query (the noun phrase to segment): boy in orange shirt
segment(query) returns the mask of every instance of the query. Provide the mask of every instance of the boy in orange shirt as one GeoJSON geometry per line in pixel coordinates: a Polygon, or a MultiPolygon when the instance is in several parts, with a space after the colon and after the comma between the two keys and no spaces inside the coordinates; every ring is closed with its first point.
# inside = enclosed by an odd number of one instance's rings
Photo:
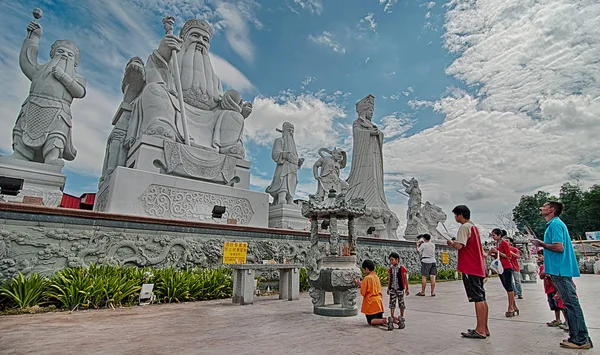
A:
{"type": "Polygon", "coordinates": [[[393,319],[391,316],[384,320],[384,308],[382,300],[382,290],[380,280],[377,275],[373,272],[375,268],[375,264],[370,260],[363,260],[362,267],[366,275],[363,281],[357,280],[356,282],[361,288],[360,292],[363,297],[361,312],[366,315],[366,318],[369,325],[387,325],[387,330],[393,330],[393,319]]]}

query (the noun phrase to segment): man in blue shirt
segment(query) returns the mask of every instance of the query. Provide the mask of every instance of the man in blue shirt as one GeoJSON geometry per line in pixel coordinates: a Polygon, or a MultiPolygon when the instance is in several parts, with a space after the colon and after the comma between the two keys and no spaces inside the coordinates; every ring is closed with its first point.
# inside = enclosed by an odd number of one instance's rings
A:
{"type": "Polygon", "coordinates": [[[579,301],[572,278],[580,276],[579,268],[567,227],[559,217],[563,209],[563,204],[557,201],[547,201],[540,209],[540,214],[547,221],[543,242],[537,239],[532,239],[531,243],[544,249],[544,273],[549,276],[560,296],[565,306],[566,316],[569,327],[569,338],[564,340],[560,343],[561,347],[573,349],[589,349],[593,347],[592,341],[589,336],[583,313],[579,301]]]}

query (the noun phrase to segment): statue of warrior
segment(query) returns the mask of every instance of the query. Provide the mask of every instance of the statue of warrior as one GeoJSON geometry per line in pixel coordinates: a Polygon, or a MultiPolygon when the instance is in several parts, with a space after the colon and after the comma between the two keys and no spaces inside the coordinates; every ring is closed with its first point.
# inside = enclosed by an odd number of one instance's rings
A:
{"type": "Polygon", "coordinates": [[[331,188],[341,195],[345,194],[348,190],[349,184],[340,178],[340,171],[346,167],[347,160],[347,156],[346,152],[338,148],[331,150],[322,147],[318,152],[320,158],[313,164],[313,174],[318,183],[317,197],[325,197],[331,188]],[[324,152],[329,154],[329,156],[323,155],[324,152]]]}
{"type": "Polygon", "coordinates": [[[13,130],[13,158],[55,165],[64,166],[64,160],[73,161],[77,152],[72,143],[72,127],[71,104],[74,98],[83,98],[86,93],[86,80],[76,72],[76,68],[80,61],[80,51],[70,40],[58,40],[51,46],[49,63],[39,64],[37,60],[39,48],[39,41],[43,31],[41,26],[33,20],[27,27],[28,36],[24,41],[20,52],[19,61],[22,71],[31,81],[29,95],[23,104],[13,130]]]}
{"type": "Polygon", "coordinates": [[[277,138],[274,143],[272,151],[272,159],[277,163],[272,182],[265,191],[273,197],[273,205],[282,204],[293,204],[293,200],[298,182],[297,174],[299,169],[304,162],[304,158],[299,158],[294,138],[294,125],[288,122],[284,122],[281,129],[276,130],[282,133],[282,137],[277,138]]]}

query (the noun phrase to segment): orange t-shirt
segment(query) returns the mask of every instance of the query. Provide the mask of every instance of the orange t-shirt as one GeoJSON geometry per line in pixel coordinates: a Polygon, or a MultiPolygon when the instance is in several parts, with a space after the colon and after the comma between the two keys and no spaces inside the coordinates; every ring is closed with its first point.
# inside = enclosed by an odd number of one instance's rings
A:
{"type": "Polygon", "coordinates": [[[361,285],[361,294],[363,297],[363,299],[361,311],[363,314],[370,315],[379,313],[384,312],[384,308],[382,300],[382,290],[380,281],[376,274],[371,273],[365,277],[361,285]]]}

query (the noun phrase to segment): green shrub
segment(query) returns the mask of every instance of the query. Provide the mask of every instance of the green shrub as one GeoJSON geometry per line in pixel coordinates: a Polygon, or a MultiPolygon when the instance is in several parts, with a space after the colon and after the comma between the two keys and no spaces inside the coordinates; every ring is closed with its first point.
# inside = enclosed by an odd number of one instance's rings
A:
{"type": "Polygon", "coordinates": [[[38,305],[41,303],[48,284],[48,279],[36,273],[31,273],[27,278],[19,272],[17,276],[0,287],[0,294],[7,300],[21,309],[38,305]]]}
{"type": "MultiPolygon", "coordinates": [[[[374,272],[378,277],[380,280],[382,286],[387,286],[389,277],[388,268],[385,267],[380,265],[376,265],[375,268],[374,272]]],[[[361,269],[363,279],[365,276],[364,269],[361,269]]]]}
{"type": "Polygon", "coordinates": [[[187,301],[189,297],[189,285],[192,281],[189,272],[185,271],[180,271],[173,267],[163,269],[156,269],[154,274],[155,276],[155,282],[154,291],[158,300],[167,303],[178,302],[176,303],[187,301]]]}
{"type": "Polygon", "coordinates": [[[305,268],[301,268],[300,271],[299,279],[300,285],[299,284],[300,292],[305,292],[309,290],[310,289],[310,285],[309,283],[307,270],[305,268]]]}

